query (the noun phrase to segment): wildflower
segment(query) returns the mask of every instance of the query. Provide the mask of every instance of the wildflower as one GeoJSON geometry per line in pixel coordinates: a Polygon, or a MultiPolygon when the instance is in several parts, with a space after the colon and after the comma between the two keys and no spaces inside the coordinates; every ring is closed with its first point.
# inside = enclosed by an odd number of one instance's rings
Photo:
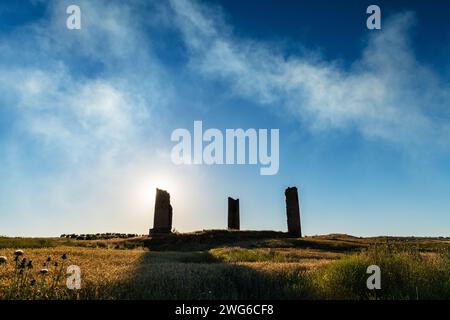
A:
{"type": "Polygon", "coordinates": [[[22,250],[16,250],[14,253],[15,256],[22,256],[24,253],[24,251],[22,250]]]}
{"type": "Polygon", "coordinates": [[[39,273],[43,275],[45,275],[50,271],[46,268],[42,268],[39,273]]]}
{"type": "Polygon", "coordinates": [[[23,258],[19,266],[20,269],[24,269],[26,265],[26,260],[27,262],[26,258],[23,258]]]}
{"type": "Polygon", "coordinates": [[[6,264],[8,260],[7,257],[4,256],[0,256],[0,265],[5,264],[6,264]]]}

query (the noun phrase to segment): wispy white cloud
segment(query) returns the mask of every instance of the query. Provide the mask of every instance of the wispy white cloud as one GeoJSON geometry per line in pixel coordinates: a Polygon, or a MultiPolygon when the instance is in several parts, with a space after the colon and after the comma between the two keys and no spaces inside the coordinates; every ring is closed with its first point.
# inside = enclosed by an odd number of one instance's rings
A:
{"type": "MultiPolygon", "coordinates": [[[[159,129],[164,126],[160,112],[168,112],[176,118],[178,103],[190,99],[183,94],[192,89],[196,94],[200,85],[211,79],[223,81],[226,91],[265,107],[271,112],[293,118],[312,132],[332,130],[356,130],[365,138],[404,144],[434,141],[447,146],[450,131],[448,106],[449,90],[431,70],[416,60],[408,39],[408,33],[414,22],[414,15],[407,13],[395,16],[383,25],[383,32],[372,34],[360,59],[349,68],[344,68],[337,63],[304,56],[283,57],[283,49],[268,43],[236,37],[220,11],[194,1],[172,0],[168,5],[155,1],[149,11],[147,1],[115,2],[103,0],[89,1],[78,1],[82,9],[82,32],[70,32],[65,27],[65,8],[70,1],[51,1],[45,18],[0,36],[0,113],[8,116],[11,133],[1,136],[0,185],[0,209],[2,216],[15,215],[10,221],[39,216],[39,231],[50,233],[54,225],[61,226],[61,232],[77,232],[76,227],[92,228],[81,232],[97,232],[99,224],[107,231],[123,226],[130,230],[144,230],[151,224],[151,205],[137,202],[133,195],[137,187],[164,172],[169,180],[175,171],[170,167],[168,152],[158,149],[159,129]],[[178,70],[167,68],[154,51],[159,32],[169,31],[182,36],[189,62],[178,70]],[[192,83],[185,83],[186,66],[192,83]],[[142,213],[130,220],[126,214],[142,213]],[[155,32],[155,37],[149,36],[148,28],[155,32]]],[[[177,198],[186,211],[207,213],[210,206],[204,202],[202,210],[188,201],[202,197],[200,189],[188,188],[177,198]]],[[[184,225],[194,225],[194,219],[184,215],[184,225]]],[[[32,233],[35,226],[32,222],[21,234],[32,233]]],[[[220,203],[221,194],[211,196],[220,203]]],[[[183,179],[183,173],[177,172],[177,179],[183,179]]],[[[195,180],[199,184],[198,172],[194,172],[195,180]]]]}
{"type": "MultiPolygon", "coordinates": [[[[140,177],[145,175],[149,179],[165,166],[165,157],[157,150],[160,146],[158,130],[162,124],[157,114],[167,107],[171,98],[172,86],[161,64],[152,52],[152,44],[142,41],[145,37],[142,28],[137,26],[131,12],[132,7],[125,3],[102,1],[81,1],[83,25],[80,32],[71,32],[65,28],[65,8],[68,3],[61,1],[49,2],[46,16],[40,20],[20,27],[9,34],[3,34],[0,40],[0,106],[11,122],[9,134],[2,136],[1,151],[7,153],[0,161],[3,180],[0,184],[3,219],[12,214],[9,228],[13,228],[21,220],[36,221],[38,216],[44,221],[51,223],[38,226],[42,233],[47,233],[56,228],[65,229],[80,226],[96,228],[103,219],[102,228],[116,229],[126,221],[128,210],[139,216],[128,223],[127,228],[137,230],[150,223],[149,203],[137,203],[133,193],[140,177]]],[[[31,223],[19,232],[33,234],[31,223]]]]}
{"type": "Polygon", "coordinates": [[[164,108],[171,95],[171,84],[165,80],[164,72],[153,55],[150,46],[141,44],[143,36],[140,29],[134,28],[128,5],[107,6],[105,2],[82,1],[84,29],[80,32],[71,32],[65,28],[64,2],[55,2],[49,6],[49,19],[44,19],[20,29],[2,41],[2,62],[0,66],[0,80],[3,99],[18,107],[17,124],[37,138],[41,138],[46,142],[57,143],[69,158],[87,153],[85,148],[97,147],[99,152],[105,152],[113,149],[120,151],[123,147],[129,157],[128,148],[140,143],[139,129],[144,125],[149,126],[153,120],[152,112],[157,112],[157,108],[164,108]]]}
{"type": "Polygon", "coordinates": [[[298,119],[302,124],[313,131],[341,129],[355,129],[363,136],[370,139],[377,139],[408,145],[435,141],[448,146],[449,108],[447,103],[450,91],[431,70],[417,61],[409,41],[409,32],[415,21],[413,13],[402,13],[391,17],[384,23],[382,32],[372,32],[360,59],[347,70],[335,62],[298,56],[285,58],[267,43],[262,43],[236,37],[217,15],[211,15],[205,7],[195,2],[184,0],[172,0],[171,4],[176,14],[176,21],[189,49],[192,69],[199,72],[205,77],[225,80],[236,95],[246,98],[298,119]],[[445,115],[445,121],[435,121],[440,115],[445,115]]]}

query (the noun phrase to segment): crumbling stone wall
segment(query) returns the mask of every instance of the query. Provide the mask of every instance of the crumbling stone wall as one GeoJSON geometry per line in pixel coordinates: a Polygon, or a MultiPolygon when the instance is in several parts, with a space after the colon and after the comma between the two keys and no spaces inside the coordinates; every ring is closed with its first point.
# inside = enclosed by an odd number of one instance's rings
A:
{"type": "Polygon", "coordinates": [[[170,195],[166,190],[156,189],[156,194],[154,214],[154,221],[152,229],[150,229],[150,234],[166,233],[170,233],[172,229],[172,217],[173,213],[172,211],[172,207],[170,203],[170,195]]]}
{"type": "Polygon", "coordinates": [[[239,199],[234,199],[230,197],[228,197],[228,229],[233,230],[240,230],[240,224],[239,199]]]}
{"type": "Polygon", "coordinates": [[[298,191],[296,187],[290,187],[285,190],[286,206],[287,222],[288,228],[288,232],[293,235],[298,237],[302,236],[301,232],[300,213],[299,200],[298,195],[298,191]]]}

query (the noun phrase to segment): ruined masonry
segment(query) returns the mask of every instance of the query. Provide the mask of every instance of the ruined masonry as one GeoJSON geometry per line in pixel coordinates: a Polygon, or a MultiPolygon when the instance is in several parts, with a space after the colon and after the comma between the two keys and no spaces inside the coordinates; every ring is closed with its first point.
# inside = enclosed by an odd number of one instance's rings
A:
{"type": "MultiPolygon", "coordinates": [[[[172,207],[170,203],[170,195],[166,190],[156,189],[156,196],[154,214],[154,222],[153,227],[150,231],[150,235],[165,234],[171,233],[172,227],[172,207]]],[[[298,192],[297,187],[290,187],[285,190],[286,209],[288,232],[291,236],[301,237],[302,235],[301,231],[300,210],[298,192]]],[[[228,196],[228,230],[240,230],[240,212],[239,199],[234,199],[228,196]]]]}
{"type": "Polygon", "coordinates": [[[239,203],[239,199],[234,199],[230,197],[228,197],[228,229],[233,230],[240,230],[240,220],[239,203]]]}
{"type": "Polygon", "coordinates": [[[299,201],[298,196],[298,192],[296,187],[290,187],[285,190],[286,206],[287,221],[288,229],[288,233],[289,233],[295,236],[301,237],[300,212],[299,201]]]}
{"type": "Polygon", "coordinates": [[[153,228],[149,230],[151,235],[158,234],[171,233],[172,227],[172,207],[170,203],[170,195],[166,190],[156,189],[156,194],[154,214],[154,219],[153,228]]]}

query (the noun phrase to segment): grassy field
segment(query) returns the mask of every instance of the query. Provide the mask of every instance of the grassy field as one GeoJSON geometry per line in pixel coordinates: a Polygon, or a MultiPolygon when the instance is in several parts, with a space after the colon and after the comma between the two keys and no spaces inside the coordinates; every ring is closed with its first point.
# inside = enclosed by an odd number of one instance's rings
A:
{"type": "Polygon", "coordinates": [[[168,239],[139,237],[128,239],[90,240],[78,240],[62,238],[0,238],[0,256],[8,257],[8,262],[0,265],[0,299],[450,299],[450,239],[422,238],[360,238],[343,235],[333,235],[309,237],[299,239],[289,238],[286,234],[257,232],[237,233],[222,231],[204,231],[199,233],[171,235],[168,239]],[[70,264],[79,265],[82,273],[82,290],[67,290],[65,268],[70,264]],[[366,268],[373,263],[381,267],[382,290],[368,290],[366,286],[366,268]],[[14,249],[22,249],[24,253],[15,264],[14,259],[14,249]],[[23,258],[27,259],[21,272],[20,264],[23,258]],[[43,268],[49,270],[45,275],[38,272],[43,268]],[[30,268],[28,260],[33,260],[30,268]]]}

